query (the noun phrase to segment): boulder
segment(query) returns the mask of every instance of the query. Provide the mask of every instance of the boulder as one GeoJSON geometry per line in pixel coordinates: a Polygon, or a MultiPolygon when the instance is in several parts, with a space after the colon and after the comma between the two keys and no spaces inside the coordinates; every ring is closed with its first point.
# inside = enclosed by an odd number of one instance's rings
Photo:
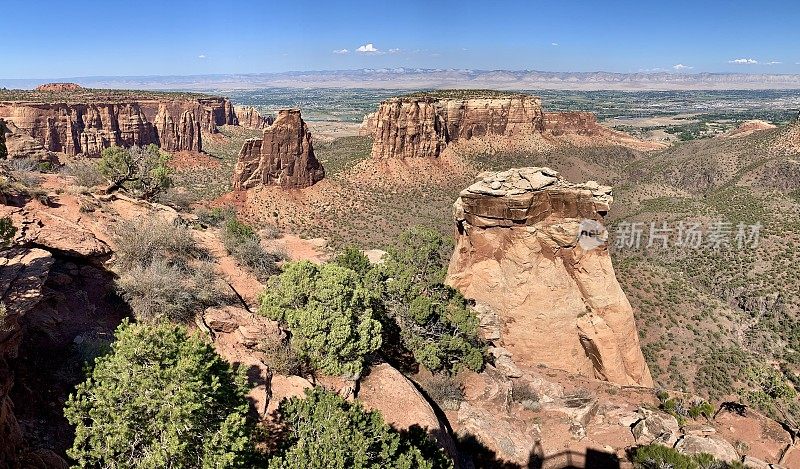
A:
{"type": "Polygon", "coordinates": [[[503,333],[494,343],[508,352],[516,365],[522,369],[540,364],[618,384],[652,387],[652,377],[642,354],[632,308],[615,276],[602,223],[612,201],[611,188],[592,181],[587,184],[572,184],[550,168],[520,168],[501,172],[480,174],[476,183],[489,190],[467,188],[454,204],[454,227],[456,246],[447,274],[447,283],[496,314],[502,327],[493,328],[492,337],[499,328],[503,333]]]}
{"type": "Polygon", "coordinates": [[[506,461],[527,467],[531,453],[539,439],[539,430],[534,424],[509,415],[505,412],[498,412],[463,401],[458,412],[457,419],[459,434],[473,437],[483,446],[495,453],[497,459],[506,461]]]}
{"type": "Polygon", "coordinates": [[[275,417],[275,412],[283,400],[294,397],[304,397],[306,389],[310,389],[314,387],[309,381],[304,378],[297,376],[274,375],[271,379],[270,384],[270,396],[265,415],[271,418],[275,417]]]}
{"type": "Polygon", "coordinates": [[[367,409],[380,411],[387,423],[401,430],[405,430],[415,425],[427,431],[451,457],[455,458],[457,454],[454,443],[445,424],[440,421],[430,404],[411,381],[389,364],[383,363],[370,368],[369,373],[361,379],[357,398],[367,409]]]}
{"type": "Polygon", "coordinates": [[[704,453],[712,455],[716,459],[727,462],[731,462],[738,461],[740,457],[732,444],[722,438],[711,436],[685,435],[675,444],[675,448],[681,453],[689,455],[694,455],[704,453]]]}
{"type": "Polygon", "coordinates": [[[639,413],[643,416],[638,422],[634,423],[631,429],[637,444],[642,445],[657,443],[672,447],[678,439],[679,435],[679,425],[676,419],[671,415],[659,412],[655,412],[645,409],[640,409],[639,413]]]}

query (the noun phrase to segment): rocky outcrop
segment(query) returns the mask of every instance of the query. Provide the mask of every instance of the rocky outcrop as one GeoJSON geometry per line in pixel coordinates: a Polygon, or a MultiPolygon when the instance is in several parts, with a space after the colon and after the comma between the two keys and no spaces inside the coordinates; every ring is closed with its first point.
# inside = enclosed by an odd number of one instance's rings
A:
{"type": "Polygon", "coordinates": [[[0,118],[0,143],[4,144],[5,151],[0,150],[0,157],[23,158],[28,158],[40,161],[53,161],[52,153],[47,151],[39,141],[19,130],[13,122],[6,122],[0,118]]]}
{"type": "Polygon", "coordinates": [[[595,114],[591,112],[544,112],[544,127],[549,134],[556,136],[562,135],[566,133],[572,133],[589,136],[599,134],[604,128],[598,124],[595,114]]]}
{"type": "Polygon", "coordinates": [[[601,224],[612,200],[611,188],[592,181],[582,184],[571,184],[550,168],[523,168],[479,175],[479,180],[461,193],[454,206],[456,246],[448,271],[448,283],[479,303],[495,311],[502,324],[500,339],[495,341],[519,367],[530,367],[539,364],[624,385],[652,386],[653,382],[641,351],[632,308],[616,279],[605,241],[607,236],[601,224]]]}
{"type": "Polygon", "coordinates": [[[522,137],[542,132],[543,120],[540,98],[528,95],[486,96],[471,94],[464,98],[439,98],[431,96],[392,98],[381,103],[375,115],[365,120],[365,125],[373,125],[373,141],[372,158],[393,158],[438,157],[448,144],[480,137],[522,137]]]}
{"type": "Polygon", "coordinates": [[[455,458],[457,454],[455,445],[448,431],[447,426],[440,421],[430,404],[410,380],[389,364],[383,363],[371,367],[368,373],[361,381],[359,386],[358,399],[367,409],[380,411],[385,421],[396,429],[406,430],[415,425],[427,431],[451,457],[455,458]]]}
{"type": "Polygon", "coordinates": [[[275,185],[291,188],[299,188],[308,187],[323,179],[325,174],[323,165],[315,158],[311,134],[302,118],[299,110],[281,110],[272,126],[264,130],[263,137],[259,139],[248,139],[241,149],[234,172],[233,185],[236,191],[264,185],[275,185]]]}
{"type": "Polygon", "coordinates": [[[236,115],[240,126],[248,128],[260,130],[268,128],[274,121],[273,115],[264,117],[253,107],[236,107],[236,115]]]}
{"type": "Polygon", "coordinates": [[[9,394],[14,382],[13,376],[8,359],[16,358],[22,337],[20,319],[42,300],[42,288],[47,278],[54,260],[49,252],[39,249],[13,248],[0,252],[0,342],[0,468],[19,460],[24,444],[23,434],[14,414],[14,407],[9,394]]]}
{"type": "MultiPolygon", "coordinates": [[[[102,150],[111,146],[143,146],[155,144],[167,151],[202,151],[202,133],[216,133],[218,125],[237,125],[238,121],[229,99],[213,97],[186,97],[162,95],[142,99],[97,95],[68,95],[68,100],[57,102],[63,96],[46,93],[31,95],[32,100],[0,102],[0,118],[14,125],[20,134],[33,139],[47,151],[64,153],[70,155],[98,155],[102,150]]],[[[12,157],[20,155],[9,152],[12,157]]]]}

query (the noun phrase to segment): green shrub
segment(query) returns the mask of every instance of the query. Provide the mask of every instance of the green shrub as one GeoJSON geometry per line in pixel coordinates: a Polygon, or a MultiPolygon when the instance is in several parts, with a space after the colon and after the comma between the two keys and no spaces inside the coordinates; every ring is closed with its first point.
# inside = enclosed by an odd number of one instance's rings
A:
{"type": "Polygon", "coordinates": [[[227,220],[235,217],[236,213],[234,207],[214,207],[210,209],[201,209],[196,213],[200,224],[208,226],[218,226],[227,220]]]}
{"type": "Polygon", "coordinates": [[[331,261],[338,265],[354,271],[362,277],[367,274],[372,267],[368,257],[356,246],[348,245],[331,261]]]}
{"type": "Polygon", "coordinates": [[[197,338],[189,336],[184,328],[167,324],[149,325],[123,323],[117,330],[111,353],[97,359],[93,370],[85,382],[79,384],[66,403],[65,416],[75,428],[75,440],[68,454],[79,467],[144,468],[168,467],[177,468],[223,468],[248,467],[251,445],[246,418],[248,407],[243,383],[236,379],[229,364],[219,357],[210,345],[197,338]]]}
{"type": "Polygon", "coordinates": [[[0,220],[0,247],[5,247],[9,245],[14,238],[16,234],[17,230],[12,221],[10,217],[2,217],[0,220]]]}
{"type": "Polygon", "coordinates": [[[419,430],[401,434],[386,424],[379,412],[365,411],[359,402],[349,403],[337,395],[319,388],[307,390],[305,399],[295,397],[282,402],[279,407],[279,420],[286,430],[277,450],[269,463],[269,469],[363,469],[367,468],[438,469],[452,468],[452,463],[419,430]]]}
{"type": "Polygon", "coordinates": [[[445,242],[437,232],[428,229],[414,228],[401,235],[397,246],[389,249],[384,263],[377,266],[368,276],[370,287],[380,292],[387,316],[397,324],[404,346],[413,353],[416,360],[430,370],[456,371],[463,367],[473,370],[479,370],[483,368],[485,347],[478,335],[479,321],[465,299],[455,290],[444,284],[446,272],[446,259],[445,242]]]}
{"type": "Polygon", "coordinates": [[[106,191],[111,192],[122,189],[133,195],[147,200],[151,199],[171,185],[170,175],[171,171],[167,164],[171,155],[160,151],[157,146],[151,144],[145,148],[134,147],[130,148],[112,147],[103,150],[98,167],[99,172],[106,178],[109,184],[106,191]]]}
{"type": "Polygon", "coordinates": [[[363,285],[355,272],[332,264],[317,266],[306,261],[287,263],[281,274],[270,279],[261,299],[261,314],[285,324],[291,331],[291,344],[300,357],[309,360],[312,366],[326,373],[358,376],[362,370],[366,356],[379,348],[381,344],[381,325],[373,316],[374,296],[363,285]]]}
{"type": "Polygon", "coordinates": [[[637,447],[632,450],[632,459],[635,469],[744,469],[744,466],[738,462],[728,463],[714,459],[711,455],[707,454],[689,455],[685,455],[672,448],[656,444],[637,447]]]}
{"type": "Polygon", "coordinates": [[[280,254],[267,252],[261,244],[261,239],[252,227],[232,217],[225,222],[222,233],[222,241],[227,251],[242,266],[249,270],[262,282],[279,271],[277,262],[283,260],[280,254]]]}

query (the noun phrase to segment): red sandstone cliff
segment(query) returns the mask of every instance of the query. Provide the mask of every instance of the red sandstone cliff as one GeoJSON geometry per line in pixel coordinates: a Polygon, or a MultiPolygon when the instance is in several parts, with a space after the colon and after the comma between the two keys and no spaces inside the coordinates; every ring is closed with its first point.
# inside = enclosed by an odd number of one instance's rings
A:
{"type": "Polygon", "coordinates": [[[299,110],[282,110],[272,125],[265,130],[261,139],[248,139],[241,149],[234,172],[233,183],[235,191],[263,185],[276,185],[295,188],[308,187],[322,179],[325,173],[323,167],[314,154],[311,134],[302,118],[299,110]]]}
{"type": "Polygon", "coordinates": [[[500,324],[500,333],[494,344],[505,350],[498,356],[509,356],[518,365],[534,366],[539,364],[624,385],[652,386],[653,382],[641,351],[631,306],[617,281],[606,244],[578,237],[586,224],[602,221],[612,200],[610,188],[591,181],[584,184],[570,184],[549,168],[523,168],[494,173],[484,173],[476,183],[463,191],[455,204],[456,247],[448,272],[448,283],[489,309],[500,324]]]}
{"type": "Polygon", "coordinates": [[[469,97],[462,99],[440,99],[435,97],[407,98],[393,98],[382,102],[375,116],[366,122],[374,122],[372,157],[377,158],[438,157],[449,143],[479,137],[514,137],[540,133],[544,127],[540,98],[521,94],[496,97],[469,97]]]}
{"type": "Polygon", "coordinates": [[[238,125],[238,120],[229,99],[224,98],[173,98],[133,99],[97,96],[85,97],[69,95],[69,102],[53,102],[46,100],[49,95],[41,94],[42,101],[10,101],[0,102],[0,118],[14,125],[22,134],[38,141],[46,151],[73,154],[98,155],[102,150],[111,146],[143,146],[154,143],[167,151],[202,151],[202,133],[216,133],[218,125],[238,125]]]}

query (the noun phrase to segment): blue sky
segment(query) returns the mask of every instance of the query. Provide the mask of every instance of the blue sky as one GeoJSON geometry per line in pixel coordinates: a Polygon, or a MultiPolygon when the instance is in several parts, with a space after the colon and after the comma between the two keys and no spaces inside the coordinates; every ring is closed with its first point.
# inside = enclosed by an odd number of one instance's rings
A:
{"type": "Polygon", "coordinates": [[[552,71],[667,71],[679,73],[710,72],[800,73],[800,1],[614,1],[496,1],[486,0],[320,1],[292,0],[270,1],[142,0],[68,1],[4,0],[0,17],[0,78],[41,78],[110,75],[171,75],[221,73],[241,73],[397,67],[499,69],[526,69],[552,71]]]}

